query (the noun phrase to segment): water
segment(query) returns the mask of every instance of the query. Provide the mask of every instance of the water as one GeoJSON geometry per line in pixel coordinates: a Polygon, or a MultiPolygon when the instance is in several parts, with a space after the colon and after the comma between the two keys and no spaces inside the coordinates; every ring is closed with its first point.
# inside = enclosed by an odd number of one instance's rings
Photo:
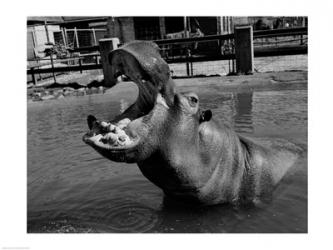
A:
{"type": "MultiPolygon", "coordinates": [[[[258,207],[239,208],[223,205],[207,207],[180,206],[165,199],[161,190],[149,182],[140,172],[136,164],[114,163],[102,157],[82,142],[81,138],[87,129],[86,118],[88,114],[94,114],[101,119],[110,119],[134,101],[135,89],[118,94],[90,95],[90,96],[67,98],[63,100],[28,104],[28,232],[168,232],[173,233],[184,232],[233,232],[307,232],[307,156],[302,157],[275,190],[272,202],[258,207]]],[[[237,132],[254,137],[284,137],[303,144],[307,144],[307,87],[266,89],[262,91],[245,91],[241,92],[227,91],[218,86],[189,87],[190,90],[198,93],[202,107],[212,109],[214,118],[227,123],[232,124],[237,132]]]]}

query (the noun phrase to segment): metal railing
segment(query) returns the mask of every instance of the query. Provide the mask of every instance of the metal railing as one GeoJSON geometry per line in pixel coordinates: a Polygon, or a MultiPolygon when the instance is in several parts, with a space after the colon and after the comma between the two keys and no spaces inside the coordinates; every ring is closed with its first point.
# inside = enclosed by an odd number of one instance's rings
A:
{"type": "MultiPolygon", "coordinates": [[[[219,75],[235,73],[235,61],[234,34],[225,34],[200,37],[173,39],[155,40],[161,49],[161,55],[169,64],[174,76],[184,76],[188,77],[202,75],[219,75]]],[[[255,65],[255,70],[259,71],[264,68],[264,64],[275,65],[272,62],[280,60],[286,56],[307,55],[307,38],[308,32],[306,27],[302,28],[292,28],[276,30],[254,31],[253,34],[255,65]],[[261,60],[264,56],[267,58],[261,60]]],[[[27,73],[33,75],[37,73],[63,72],[70,71],[79,71],[97,69],[101,69],[102,65],[99,62],[99,47],[94,39],[90,40],[86,44],[78,42],[67,50],[73,55],[65,60],[69,60],[67,61],[78,59],[78,64],[72,65],[62,65],[58,67],[42,68],[35,67],[28,69],[27,73]],[[95,58],[92,62],[84,62],[89,55],[95,58]],[[91,44],[91,46],[83,46],[83,45],[91,44]]],[[[307,65],[307,60],[303,57],[299,57],[295,63],[301,62],[307,65]]],[[[64,41],[72,41],[76,40],[75,35],[70,39],[64,35],[62,35],[64,41]]],[[[290,65],[290,59],[286,59],[290,65]]],[[[269,68],[274,70],[274,66],[269,68]]],[[[279,66],[279,71],[283,68],[279,66]]]]}
{"type": "MultiPolygon", "coordinates": [[[[169,63],[174,76],[216,75],[235,74],[235,57],[234,34],[228,34],[226,35],[219,35],[191,38],[159,40],[155,41],[161,48],[162,57],[169,63]]],[[[290,68],[290,61],[307,65],[306,59],[299,60],[303,57],[292,58],[291,56],[302,55],[307,54],[307,27],[301,28],[293,28],[272,30],[256,31],[253,32],[254,51],[255,62],[255,70],[260,71],[259,69],[269,68],[272,69],[272,66],[279,64],[278,70],[284,69],[281,64],[287,61],[285,69],[290,68]],[[262,67],[265,61],[271,67],[262,67]],[[266,59],[258,60],[256,59],[266,57],[266,59]],[[261,67],[256,67],[259,61],[261,67]]]]}

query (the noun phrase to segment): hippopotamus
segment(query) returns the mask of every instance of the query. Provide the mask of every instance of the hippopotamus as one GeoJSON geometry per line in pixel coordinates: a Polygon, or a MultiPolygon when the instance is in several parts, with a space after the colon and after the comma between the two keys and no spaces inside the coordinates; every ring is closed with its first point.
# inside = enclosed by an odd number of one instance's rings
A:
{"type": "Polygon", "coordinates": [[[153,183],[164,191],[166,196],[186,202],[193,202],[208,205],[224,203],[239,204],[253,204],[271,197],[273,189],[297,159],[301,149],[296,145],[283,140],[269,141],[259,141],[247,138],[238,134],[230,127],[215,120],[212,112],[201,108],[198,96],[193,92],[180,93],[175,89],[175,85],[170,76],[168,64],[159,56],[158,48],[155,44],[146,42],[133,42],[111,52],[109,58],[115,78],[121,74],[126,74],[139,86],[139,95],[137,101],[123,113],[110,122],[98,120],[95,116],[89,115],[87,119],[89,130],[83,137],[84,142],[92,147],[103,156],[111,161],[131,163],[136,163],[144,176],[153,183]]]}

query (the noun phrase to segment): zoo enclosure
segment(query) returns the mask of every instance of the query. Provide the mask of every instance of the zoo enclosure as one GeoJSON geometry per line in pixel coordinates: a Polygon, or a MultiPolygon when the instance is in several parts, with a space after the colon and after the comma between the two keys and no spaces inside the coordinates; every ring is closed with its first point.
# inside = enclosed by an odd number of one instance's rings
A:
{"type": "MultiPolygon", "coordinates": [[[[28,31],[27,36],[28,44],[30,43],[34,50],[28,50],[28,81],[31,80],[35,83],[37,82],[36,73],[39,77],[39,80],[53,76],[56,82],[55,72],[73,71],[79,71],[81,72],[86,69],[100,68],[100,54],[98,50],[98,41],[106,35],[106,29],[66,29],[66,28],[54,30],[50,33],[46,27],[43,29],[35,29],[28,31]],[[48,49],[52,47],[52,55],[48,54],[45,54],[45,49],[48,49]],[[97,46],[95,50],[91,50],[92,46],[97,46]],[[71,69],[67,67],[71,65],[71,69]],[[31,76],[29,79],[29,71],[31,76]],[[88,50],[83,49],[88,47],[88,50]],[[95,65],[91,67],[93,63],[95,65]]],[[[48,28],[49,30],[52,26],[48,28]]]]}
{"type": "MultiPolygon", "coordinates": [[[[161,54],[169,64],[174,76],[179,76],[183,77],[207,75],[217,75],[236,74],[235,49],[235,33],[230,34],[209,36],[204,37],[192,38],[161,40],[154,41],[161,47],[161,54]]],[[[303,70],[307,63],[307,39],[308,35],[306,26],[301,28],[294,28],[274,30],[253,31],[254,71],[258,72],[273,71],[298,69],[299,64],[303,70]]]]}
{"type": "MultiPolygon", "coordinates": [[[[154,41],[161,47],[161,55],[169,64],[174,77],[188,77],[208,75],[217,75],[236,74],[235,49],[235,34],[226,34],[189,38],[156,40],[154,41]]],[[[292,69],[291,65],[301,64],[303,65],[307,63],[307,27],[302,28],[292,28],[275,30],[253,31],[254,71],[261,72],[273,70],[283,70],[292,69]]],[[[68,30],[64,30],[58,32],[54,32],[54,39],[56,44],[64,54],[56,57],[51,64],[46,67],[37,66],[28,68],[27,73],[32,75],[35,83],[35,74],[88,70],[95,69],[101,69],[100,56],[98,41],[106,34],[106,30],[96,30],[91,29],[83,30],[74,29],[68,30]]],[[[39,59],[39,61],[52,61],[52,56],[49,58],[39,59]]]]}

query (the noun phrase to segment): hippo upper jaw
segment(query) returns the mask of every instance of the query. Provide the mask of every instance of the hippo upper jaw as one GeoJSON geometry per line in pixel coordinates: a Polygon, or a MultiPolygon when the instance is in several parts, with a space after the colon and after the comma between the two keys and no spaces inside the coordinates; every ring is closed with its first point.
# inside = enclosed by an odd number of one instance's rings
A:
{"type": "Polygon", "coordinates": [[[111,66],[109,69],[113,79],[110,86],[116,83],[118,76],[124,75],[137,84],[139,91],[137,100],[127,109],[122,113],[116,116],[111,122],[113,123],[99,121],[93,116],[88,116],[88,124],[90,131],[83,136],[83,141],[92,147],[106,158],[115,161],[136,162],[141,159],[141,155],[145,156],[146,151],[142,154],[138,153],[140,143],[144,143],[146,148],[148,131],[150,126],[145,123],[150,119],[146,117],[155,109],[156,105],[166,108],[173,103],[175,91],[174,83],[170,75],[170,70],[168,65],[160,56],[158,46],[152,42],[138,41],[134,41],[123,46],[109,53],[108,59],[111,66]]]}

